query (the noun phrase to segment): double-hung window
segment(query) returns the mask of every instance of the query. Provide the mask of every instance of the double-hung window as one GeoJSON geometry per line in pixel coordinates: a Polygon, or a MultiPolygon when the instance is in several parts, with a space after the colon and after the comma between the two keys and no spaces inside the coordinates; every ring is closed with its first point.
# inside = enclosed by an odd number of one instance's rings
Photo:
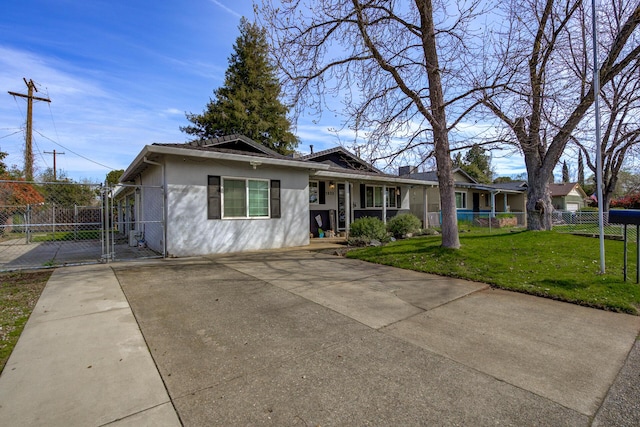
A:
{"type": "Polygon", "coordinates": [[[456,206],[457,209],[466,209],[467,205],[467,200],[466,196],[467,196],[466,192],[455,192],[456,206]]]}
{"type": "MultiPolygon", "coordinates": [[[[365,200],[367,208],[381,208],[383,205],[383,186],[366,186],[366,193],[365,200]]],[[[399,192],[396,187],[386,187],[386,207],[397,207],[397,200],[399,192]]]]}
{"type": "Polygon", "coordinates": [[[276,180],[253,179],[209,176],[208,197],[208,219],[233,218],[280,218],[280,181],[276,180]]]}
{"type": "Polygon", "coordinates": [[[382,207],[382,186],[366,186],[366,207],[369,208],[378,207],[382,207]]]}
{"type": "Polygon", "coordinates": [[[309,203],[312,204],[318,204],[319,202],[319,185],[318,181],[310,181],[309,184],[309,203]]]}

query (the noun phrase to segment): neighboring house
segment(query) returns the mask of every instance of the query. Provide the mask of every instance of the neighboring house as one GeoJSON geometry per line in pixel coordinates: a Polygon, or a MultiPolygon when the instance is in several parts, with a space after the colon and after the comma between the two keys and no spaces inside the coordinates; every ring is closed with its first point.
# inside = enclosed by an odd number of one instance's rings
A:
{"type": "MultiPolygon", "coordinates": [[[[457,216],[459,221],[472,221],[480,215],[485,217],[507,212],[518,214],[517,215],[519,225],[526,225],[526,195],[527,187],[526,182],[521,181],[499,184],[481,184],[476,181],[462,169],[456,167],[454,171],[454,176],[457,216]]],[[[426,205],[427,211],[428,226],[436,226],[440,224],[440,207],[439,189],[437,183],[437,171],[421,172],[415,172],[415,168],[407,167],[401,167],[399,173],[404,177],[436,184],[411,189],[411,212],[422,218],[426,214],[422,211],[426,205]]]]}
{"type": "Polygon", "coordinates": [[[121,177],[122,186],[114,196],[120,230],[127,228],[131,243],[140,238],[151,248],[167,256],[186,256],[299,246],[308,245],[310,234],[317,236],[319,228],[337,233],[348,231],[351,221],[364,216],[374,216],[384,220],[411,209],[410,189],[437,186],[436,182],[421,181],[385,174],[342,148],[335,148],[297,158],[283,156],[241,135],[234,135],[214,139],[183,144],[155,144],[145,146],[121,177]],[[163,206],[163,209],[152,209],[148,206],[163,206]]]}
{"type": "Polygon", "coordinates": [[[552,199],[552,204],[555,210],[575,212],[579,210],[587,205],[586,200],[590,199],[578,183],[562,183],[560,184],[550,184],[549,187],[552,199]]]}

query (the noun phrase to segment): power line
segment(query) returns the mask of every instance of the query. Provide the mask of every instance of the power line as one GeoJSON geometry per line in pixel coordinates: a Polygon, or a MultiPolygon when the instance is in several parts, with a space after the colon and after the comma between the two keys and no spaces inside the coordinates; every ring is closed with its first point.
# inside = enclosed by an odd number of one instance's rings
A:
{"type": "Polygon", "coordinates": [[[78,156],[90,162],[111,170],[115,170],[115,168],[108,166],[93,160],[76,152],[75,152],[67,147],[66,147],[52,139],[46,136],[40,132],[36,130],[34,131],[44,138],[52,142],[62,148],[77,156],[78,156]]]}
{"type": "Polygon", "coordinates": [[[45,158],[37,143],[36,139],[32,137],[32,139],[36,147],[38,153],[42,159],[45,164],[45,165],[48,169],[48,165],[45,158]]]}
{"type": "MultiPolygon", "coordinates": [[[[111,170],[116,170],[113,168],[105,165],[98,162],[92,160],[73,151],[61,145],[61,144],[46,137],[39,132],[38,133],[42,136],[48,139],[56,144],[61,147],[80,157],[93,163],[101,166],[111,170]]],[[[57,127],[54,118],[51,107],[49,104],[49,109],[52,123],[53,125],[57,140],[61,139],[60,138],[57,131],[57,127]]],[[[55,162],[55,153],[54,155],[54,164],[55,162]]],[[[48,94],[48,88],[44,88],[47,90],[48,94]]],[[[54,175],[55,173],[55,167],[54,169],[54,175]]],[[[66,154],[64,153],[58,153],[61,154],[66,154]]]]}
{"type": "Polygon", "coordinates": [[[7,135],[0,137],[0,139],[1,139],[20,133],[21,133],[24,131],[21,129],[17,131],[7,135]]]}

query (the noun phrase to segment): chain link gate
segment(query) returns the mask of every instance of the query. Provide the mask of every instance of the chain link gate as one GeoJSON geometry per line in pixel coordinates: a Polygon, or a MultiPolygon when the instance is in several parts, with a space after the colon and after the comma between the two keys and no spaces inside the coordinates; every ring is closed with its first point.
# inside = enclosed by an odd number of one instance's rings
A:
{"type": "Polygon", "coordinates": [[[164,256],[164,201],[162,188],[150,186],[117,186],[112,188],[99,184],[63,182],[28,182],[17,180],[12,181],[2,180],[0,184],[0,271],[42,268],[157,257],[164,256]],[[147,244],[147,229],[156,236],[160,231],[162,246],[147,244]],[[122,202],[127,200],[131,215],[120,211],[124,206],[122,202]],[[143,193],[147,197],[139,197],[143,193]],[[148,206],[143,206],[148,200],[148,206]]]}

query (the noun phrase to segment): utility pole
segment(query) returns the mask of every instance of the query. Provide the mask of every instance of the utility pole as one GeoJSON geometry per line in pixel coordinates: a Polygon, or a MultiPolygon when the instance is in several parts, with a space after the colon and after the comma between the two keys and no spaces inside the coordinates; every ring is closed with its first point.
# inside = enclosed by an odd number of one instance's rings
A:
{"type": "Polygon", "coordinates": [[[66,153],[64,152],[57,152],[55,149],[51,152],[44,151],[44,154],[52,154],[53,156],[53,180],[56,181],[57,181],[57,177],[56,156],[58,155],[62,155],[66,153]]]}
{"type": "Polygon", "coordinates": [[[48,102],[50,103],[51,99],[39,97],[33,95],[34,91],[38,92],[34,82],[30,79],[28,82],[25,77],[23,79],[28,89],[27,95],[9,91],[10,95],[27,98],[26,134],[25,138],[26,142],[25,155],[25,176],[27,181],[33,181],[33,161],[32,138],[32,118],[33,100],[48,102]]]}

